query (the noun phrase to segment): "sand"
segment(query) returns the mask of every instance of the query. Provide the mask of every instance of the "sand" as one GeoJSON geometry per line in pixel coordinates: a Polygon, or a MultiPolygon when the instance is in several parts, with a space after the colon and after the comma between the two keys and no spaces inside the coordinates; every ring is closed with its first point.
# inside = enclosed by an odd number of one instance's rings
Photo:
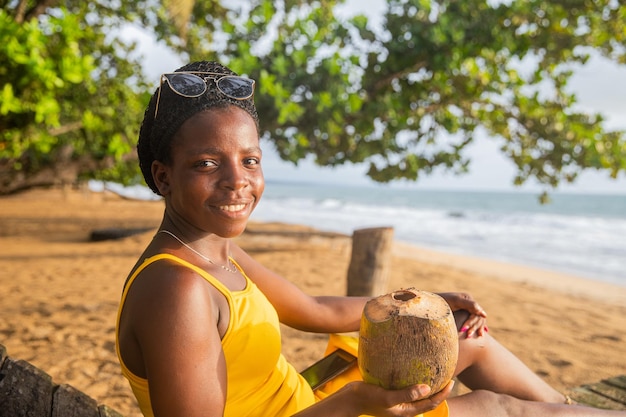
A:
{"type": "MultiPolygon", "coordinates": [[[[121,288],[129,270],[159,224],[163,208],[162,202],[129,200],[110,193],[96,193],[85,190],[42,190],[0,198],[0,340],[12,358],[26,360],[48,373],[56,383],[67,383],[127,416],[140,416],[127,383],[120,374],[114,347],[114,324],[121,288]],[[107,228],[144,228],[146,232],[118,240],[90,242],[91,231],[107,228]]],[[[448,255],[395,242],[389,290],[414,287],[429,291],[468,291],[483,305],[489,316],[489,332],[498,339],[552,385],[561,390],[626,372],[626,337],[623,330],[626,313],[626,287],[612,286],[546,271],[472,258],[448,255]]],[[[345,279],[350,259],[351,241],[349,236],[325,233],[297,225],[252,223],[238,242],[261,261],[312,294],[345,294],[345,279]]],[[[283,327],[285,356],[300,370],[320,357],[325,347],[326,336],[305,334],[283,327]]]]}

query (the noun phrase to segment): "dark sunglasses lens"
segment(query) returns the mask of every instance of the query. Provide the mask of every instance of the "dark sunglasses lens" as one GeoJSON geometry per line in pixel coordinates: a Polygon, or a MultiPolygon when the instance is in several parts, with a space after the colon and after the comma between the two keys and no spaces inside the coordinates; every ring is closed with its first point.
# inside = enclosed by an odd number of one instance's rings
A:
{"type": "Polygon", "coordinates": [[[167,74],[166,76],[172,89],[179,94],[189,97],[197,97],[203,94],[206,90],[206,84],[203,79],[193,74],[167,74]]]}
{"type": "Polygon", "coordinates": [[[217,85],[223,93],[234,98],[243,99],[251,97],[253,93],[253,81],[245,78],[232,76],[226,76],[217,80],[217,85]]]}

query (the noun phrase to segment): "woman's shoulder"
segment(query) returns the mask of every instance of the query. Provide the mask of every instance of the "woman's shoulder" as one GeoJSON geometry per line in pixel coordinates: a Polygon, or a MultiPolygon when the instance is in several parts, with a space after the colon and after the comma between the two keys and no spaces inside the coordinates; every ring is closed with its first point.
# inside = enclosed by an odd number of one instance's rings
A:
{"type": "Polygon", "coordinates": [[[133,310],[135,319],[141,320],[149,320],[157,316],[168,316],[183,319],[192,315],[198,318],[210,318],[214,314],[218,314],[217,305],[221,303],[216,300],[218,296],[199,271],[189,266],[187,262],[173,255],[161,254],[145,259],[131,276],[126,293],[123,300],[125,307],[133,310]]]}
{"type": "Polygon", "coordinates": [[[127,285],[137,288],[142,288],[156,294],[159,290],[164,291],[165,296],[193,290],[198,286],[204,287],[206,284],[205,274],[200,268],[185,260],[175,255],[168,253],[160,253],[145,258],[137,264],[130,276],[127,285]]]}

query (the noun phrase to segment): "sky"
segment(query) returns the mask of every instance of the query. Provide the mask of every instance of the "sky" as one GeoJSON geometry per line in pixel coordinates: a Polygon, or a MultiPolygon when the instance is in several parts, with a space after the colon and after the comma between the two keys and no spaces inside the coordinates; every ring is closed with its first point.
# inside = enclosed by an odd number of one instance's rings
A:
{"type": "MultiPolygon", "coordinates": [[[[420,189],[503,191],[515,190],[533,192],[540,191],[544,188],[530,181],[520,187],[512,185],[516,170],[513,163],[498,150],[499,142],[483,135],[467,149],[465,154],[470,160],[469,173],[458,176],[440,170],[428,175],[420,176],[417,182],[394,182],[390,186],[407,186],[420,189]]],[[[583,111],[598,112],[604,115],[607,127],[614,129],[626,129],[626,65],[619,66],[603,58],[593,58],[587,64],[576,71],[570,81],[570,88],[577,96],[579,109],[583,111]]],[[[360,185],[375,184],[365,174],[367,166],[349,165],[337,168],[319,167],[309,160],[299,162],[298,166],[280,160],[270,144],[264,143],[263,168],[267,181],[299,181],[335,184],[360,185]]],[[[174,70],[183,64],[179,57],[173,54],[163,45],[157,44],[149,35],[136,29],[129,29],[125,36],[139,40],[147,74],[157,81],[160,74],[174,70]]],[[[610,178],[608,172],[587,170],[580,175],[574,184],[561,184],[556,192],[569,192],[626,194],[626,175],[622,174],[617,180],[610,178]]],[[[381,15],[381,0],[349,0],[345,7],[345,13],[351,13],[357,10],[369,10],[374,20],[381,15]]]]}

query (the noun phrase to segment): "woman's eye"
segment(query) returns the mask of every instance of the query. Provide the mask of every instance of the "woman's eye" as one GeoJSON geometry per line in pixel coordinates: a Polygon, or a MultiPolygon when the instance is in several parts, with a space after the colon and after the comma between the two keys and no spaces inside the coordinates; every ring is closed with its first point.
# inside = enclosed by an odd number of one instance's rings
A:
{"type": "Polygon", "coordinates": [[[258,158],[247,158],[243,160],[246,165],[256,165],[260,164],[260,159],[258,158]]]}
{"type": "Polygon", "coordinates": [[[197,164],[198,167],[204,167],[209,168],[216,167],[217,165],[217,163],[215,161],[211,160],[201,160],[203,161],[199,161],[197,164]]]}

